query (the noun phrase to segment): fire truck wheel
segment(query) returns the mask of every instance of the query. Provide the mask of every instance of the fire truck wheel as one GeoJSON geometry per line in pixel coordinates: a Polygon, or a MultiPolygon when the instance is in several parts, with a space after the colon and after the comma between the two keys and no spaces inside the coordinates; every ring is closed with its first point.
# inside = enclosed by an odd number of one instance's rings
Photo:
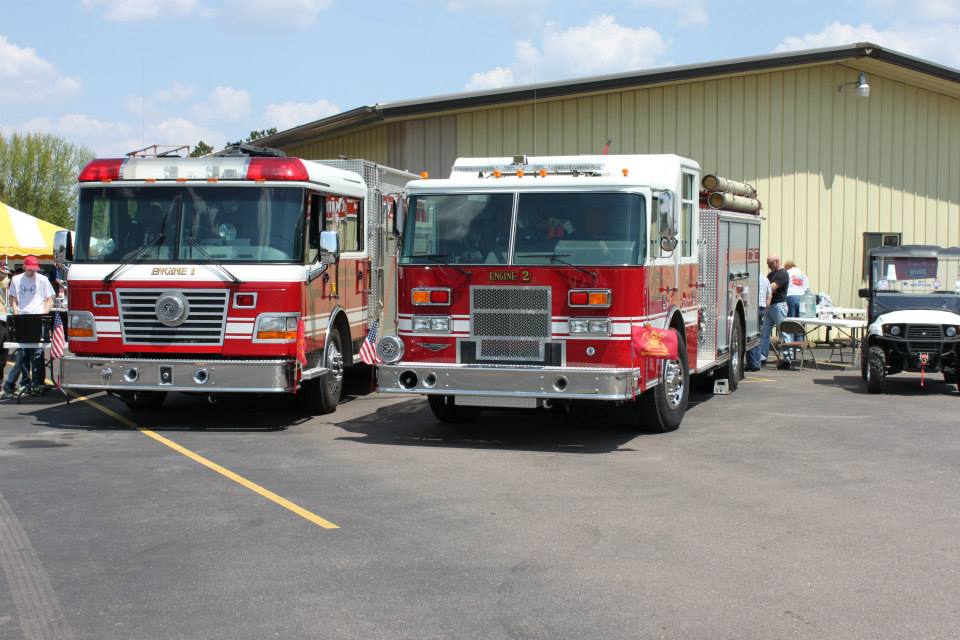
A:
{"type": "Polygon", "coordinates": [[[459,424],[470,422],[476,419],[480,414],[482,410],[478,407],[456,406],[454,396],[434,395],[429,395],[428,398],[429,405],[436,418],[442,422],[446,423],[459,424]]]}
{"type": "Polygon", "coordinates": [[[689,396],[690,378],[687,360],[686,345],[678,334],[679,360],[663,362],[659,383],[655,388],[641,396],[640,409],[649,426],[660,432],[668,432],[676,430],[680,425],[687,407],[689,396]]]}
{"type": "Polygon", "coordinates": [[[303,383],[297,394],[298,403],[303,411],[312,415],[321,415],[334,412],[339,404],[343,389],[344,366],[342,349],[343,341],[339,331],[334,329],[329,335],[324,350],[324,363],[329,372],[323,376],[303,383]]]}
{"type": "Polygon", "coordinates": [[[731,392],[735,391],[738,387],[739,381],[743,379],[744,375],[744,364],[745,354],[743,336],[743,327],[739,318],[735,320],[730,340],[730,360],[719,377],[726,377],[728,381],[728,387],[731,392]]]}
{"type": "Polygon", "coordinates": [[[867,354],[866,377],[866,383],[868,392],[874,394],[884,393],[885,385],[885,354],[882,348],[877,346],[871,346],[867,354]]]}
{"type": "Polygon", "coordinates": [[[167,392],[144,391],[128,392],[119,395],[120,399],[126,404],[129,409],[136,411],[143,411],[156,410],[160,408],[165,400],[167,392]]]}

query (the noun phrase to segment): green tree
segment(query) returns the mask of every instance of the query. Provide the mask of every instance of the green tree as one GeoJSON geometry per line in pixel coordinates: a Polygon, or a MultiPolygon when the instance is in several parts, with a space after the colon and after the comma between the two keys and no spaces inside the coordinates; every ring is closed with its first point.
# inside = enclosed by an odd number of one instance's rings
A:
{"type": "Polygon", "coordinates": [[[251,131],[247,138],[246,138],[244,142],[251,143],[261,138],[267,137],[277,133],[277,127],[273,127],[265,129],[251,131]]]}
{"type": "Polygon", "coordinates": [[[66,228],[71,228],[75,214],[77,191],[77,177],[84,165],[94,158],[93,152],[86,148],[54,135],[37,133],[13,134],[6,136],[0,133],[0,201],[29,214],[66,228]]]}
{"type": "Polygon", "coordinates": [[[195,146],[191,152],[189,157],[200,157],[208,154],[213,152],[213,147],[202,140],[200,140],[195,146]]]}

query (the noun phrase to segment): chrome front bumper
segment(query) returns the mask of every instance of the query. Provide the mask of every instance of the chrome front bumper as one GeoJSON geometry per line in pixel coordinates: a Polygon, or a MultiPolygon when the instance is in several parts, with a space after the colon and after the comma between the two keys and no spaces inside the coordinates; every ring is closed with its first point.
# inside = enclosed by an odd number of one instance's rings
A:
{"type": "Polygon", "coordinates": [[[386,393],[429,394],[552,399],[607,400],[627,400],[635,397],[633,383],[639,374],[638,369],[521,368],[468,365],[433,365],[421,363],[399,364],[378,366],[378,390],[386,393]]]}
{"type": "Polygon", "coordinates": [[[215,360],[102,358],[66,356],[60,360],[61,386],[71,389],[123,391],[170,391],[216,393],[287,393],[296,391],[296,362],[292,360],[215,360]]]}

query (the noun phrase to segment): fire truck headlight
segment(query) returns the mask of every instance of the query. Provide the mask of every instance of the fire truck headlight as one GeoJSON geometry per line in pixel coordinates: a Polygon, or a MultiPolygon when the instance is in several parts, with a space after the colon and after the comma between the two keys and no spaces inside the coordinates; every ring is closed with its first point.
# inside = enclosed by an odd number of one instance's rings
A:
{"type": "Polygon", "coordinates": [[[600,320],[589,320],[589,333],[594,334],[598,334],[609,335],[610,331],[610,321],[607,319],[600,320]]]}
{"type": "Polygon", "coordinates": [[[95,325],[94,315],[88,311],[70,311],[68,315],[68,326],[67,333],[69,339],[78,340],[96,340],[95,325]]]}
{"type": "Polygon", "coordinates": [[[945,330],[945,335],[948,337],[955,337],[957,334],[957,327],[955,326],[947,326],[945,330]]]}
{"type": "Polygon", "coordinates": [[[396,336],[388,335],[384,335],[378,341],[376,347],[377,354],[384,363],[389,364],[395,363],[402,359],[404,352],[404,346],[402,340],[396,336]]]}
{"type": "Polygon", "coordinates": [[[413,321],[413,330],[416,332],[428,332],[441,333],[450,331],[450,317],[422,316],[414,316],[413,321]]]}
{"type": "Polygon", "coordinates": [[[260,341],[281,341],[286,342],[297,340],[297,326],[299,318],[295,315],[273,315],[263,314],[258,317],[256,327],[255,336],[255,340],[260,341]]]}
{"type": "Polygon", "coordinates": [[[569,334],[583,334],[589,332],[589,320],[583,319],[569,319],[569,334]]]}

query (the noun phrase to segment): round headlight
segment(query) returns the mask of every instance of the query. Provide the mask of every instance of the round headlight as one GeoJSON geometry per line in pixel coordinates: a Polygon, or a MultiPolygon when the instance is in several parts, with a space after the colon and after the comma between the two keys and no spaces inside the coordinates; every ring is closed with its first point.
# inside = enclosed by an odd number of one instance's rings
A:
{"type": "Polygon", "coordinates": [[[948,326],[945,331],[946,336],[949,337],[955,337],[957,334],[957,327],[955,326],[948,326]]]}
{"type": "Polygon", "coordinates": [[[892,325],[889,330],[889,333],[894,336],[899,336],[901,333],[901,327],[898,325],[892,325]]]}
{"type": "Polygon", "coordinates": [[[377,354],[384,363],[391,364],[397,362],[402,358],[404,351],[404,346],[402,340],[397,336],[387,335],[380,338],[376,346],[377,354]]]}

